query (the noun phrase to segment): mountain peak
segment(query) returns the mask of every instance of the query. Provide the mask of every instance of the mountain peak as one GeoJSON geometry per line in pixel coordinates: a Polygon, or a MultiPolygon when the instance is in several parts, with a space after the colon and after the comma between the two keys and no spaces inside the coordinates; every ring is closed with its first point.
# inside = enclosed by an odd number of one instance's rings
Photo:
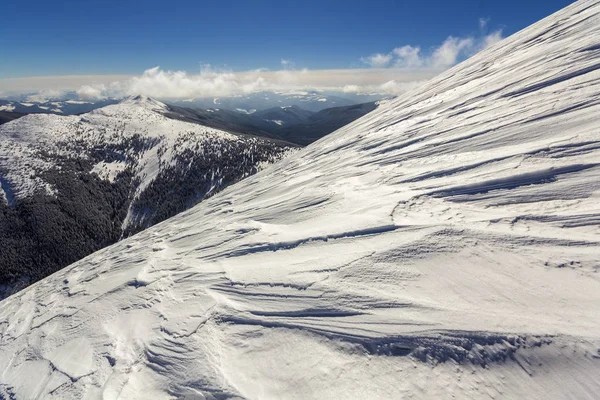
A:
{"type": "Polygon", "coordinates": [[[120,104],[125,104],[141,106],[145,108],[156,110],[154,109],[166,109],[167,105],[163,103],[148,96],[139,94],[135,95],[129,96],[121,100],[120,104]]]}

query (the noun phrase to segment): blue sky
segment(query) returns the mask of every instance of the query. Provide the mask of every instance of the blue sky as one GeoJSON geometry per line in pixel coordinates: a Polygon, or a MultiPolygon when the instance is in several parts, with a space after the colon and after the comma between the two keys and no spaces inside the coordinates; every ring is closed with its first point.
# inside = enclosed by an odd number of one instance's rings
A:
{"type": "Polygon", "coordinates": [[[264,1],[131,1],[127,0],[69,1],[30,0],[4,2],[2,8],[4,17],[0,26],[0,78],[55,75],[141,74],[144,70],[158,65],[167,70],[199,71],[202,63],[238,71],[260,68],[277,69],[281,67],[281,59],[292,60],[297,68],[322,69],[354,68],[361,67],[360,59],[374,53],[383,53],[407,44],[427,49],[440,44],[449,36],[463,37],[480,34],[479,18],[488,18],[487,31],[500,30],[507,36],[571,3],[563,0],[445,1],[438,0],[418,1],[264,1]]]}

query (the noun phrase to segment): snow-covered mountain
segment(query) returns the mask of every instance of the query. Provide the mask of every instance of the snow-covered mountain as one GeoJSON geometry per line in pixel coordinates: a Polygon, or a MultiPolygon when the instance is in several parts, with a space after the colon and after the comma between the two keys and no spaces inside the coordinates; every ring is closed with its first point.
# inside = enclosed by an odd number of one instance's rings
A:
{"type": "Polygon", "coordinates": [[[377,110],[187,211],[74,264],[0,303],[0,382],[6,398],[296,398],[300,399],[431,398],[596,398],[600,390],[600,228],[600,45],[600,1],[590,0],[574,4],[473,57],[406,96],[382,103],[377,110]]]}
{"type": "Polygon", "coordinates": [[[0,112],[15,112],[28,114],[33,113],[44,113],[62,115],[73,115],[85,113],[109,105],[118,103],[120,101],[115,99],[110,99],[95,101],[85,101],[70,99],[53,99],[55,100],[31,101],[0,100],[0,112]]]}
{"type": "Polygon", "coordinates": [[[169,105],[169,110],[165,115],[175,119],[196,123],[231,132],[244,132],[281,140],[301,145],[307,145],[370,112],[378,106],[375,102],[339,107],[328,108],[318,112],[314,112],[302,109],[296,106],[277,107],[249,114],[225,109],[193,109],[169,105]]]}
{"type": "Polygon", "coordinates": [[[35,281],[103,247],[174,215],[192,206],[202,199],[280,159],[288,152],[293,151],[293,146],[263,138],[233,134],[167,117],[169,106],[152,99],[139,96],[78,116],[61,116],[45,114],[32,114],[0,126],[0,247],[6,250],[0,254],[0,285],[8,285],[3,291],[11,291],[30,282],[35,281]]]}

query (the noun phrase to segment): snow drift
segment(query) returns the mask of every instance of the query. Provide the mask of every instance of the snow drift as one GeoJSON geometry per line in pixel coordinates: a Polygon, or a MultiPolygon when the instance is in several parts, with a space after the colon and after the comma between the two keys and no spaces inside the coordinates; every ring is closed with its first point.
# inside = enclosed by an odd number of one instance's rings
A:
{"type": "Polygon", "coordinates": [[[7,397],[26,398],[359,398],[594,398],[600,390],[600,226],[600,44],[600,1],[580,1],[492,47],[401,98],[382,103],[377,110],[290,157],[173,218],[84,259],[0,303],[0,383],[7,397]]]}

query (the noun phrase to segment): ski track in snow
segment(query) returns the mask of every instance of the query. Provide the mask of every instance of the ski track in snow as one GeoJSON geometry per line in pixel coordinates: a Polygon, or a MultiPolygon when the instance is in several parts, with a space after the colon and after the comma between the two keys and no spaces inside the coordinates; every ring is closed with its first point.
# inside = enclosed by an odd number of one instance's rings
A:
{"type": "Polygon", "coordinates": [[[596,398],[600,390],[600,123],[600,2],[583,0],[488,49],[401,98],[382,102],[378,109],[316,143],[169,220],[92,255],[1,302],[0,391],[7,398],[373,398],[548,398],[596,398]]]}

